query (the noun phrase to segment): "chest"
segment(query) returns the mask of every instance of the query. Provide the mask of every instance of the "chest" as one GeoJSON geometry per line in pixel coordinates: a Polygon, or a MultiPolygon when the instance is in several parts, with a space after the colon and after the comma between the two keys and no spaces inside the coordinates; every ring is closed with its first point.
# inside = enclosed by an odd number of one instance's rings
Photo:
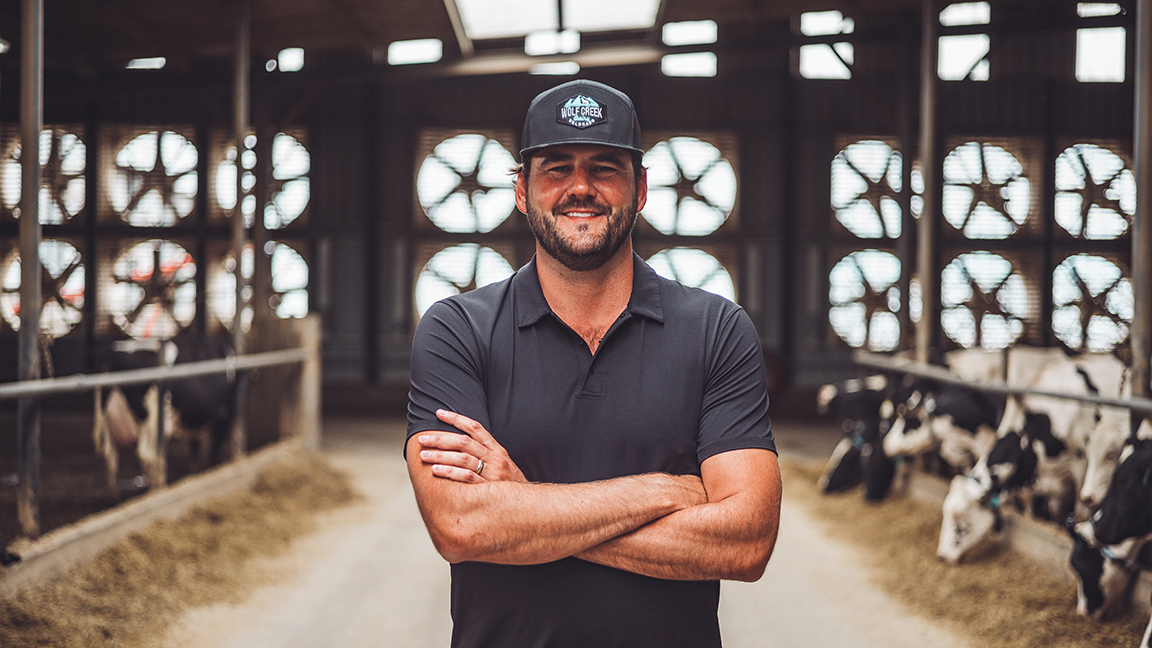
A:
{"type": "Polygon", "coordinates": [[[554,320],[521,329],[502,347],[510,351],[489,359],[487,385],[491,431],[530,480],[562,483],[603,479],[646,472],[699,473],[697,451],[704,372],[698,349],[686,348],[682,342],[674,344],[661,324],[641,318],[630,318],[610,330],[593,356],[582,337],[554,320]]]}

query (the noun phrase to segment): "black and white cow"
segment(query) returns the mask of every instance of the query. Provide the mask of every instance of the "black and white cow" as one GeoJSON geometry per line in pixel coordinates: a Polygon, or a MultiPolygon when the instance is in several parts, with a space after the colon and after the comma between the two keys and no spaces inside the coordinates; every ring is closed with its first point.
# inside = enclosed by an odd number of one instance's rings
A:
{"type": "Polygon", "coordinates": [[[1129,601],[1135,580],[1141,569],[1136,559],[1147,542],[1147,538],[1129,538],[1116,545],[1099,545],[1092,536],[1090,523],[1075,524],[1075,518],[1069,517],[1065,524],[1073,542],[1069,563],[1077,582],[1077,613],[1098,620],[1105,620],[1114,617],[1124,610],[1129,601]]]}
{"type": "MultiPolygon", "coordinates": [[[[1104,552],[1118,548],[1127,564],[1113,566],[1113,571],[1135,572],[1136,568],[1131,558],[1143,545],[1152,540],[1152,419],[1146,418],[1130,438],[1114,471],[1108,488],[1098,509],[1089,520],[1076,526],[1077,534],[1085,538],[1087,544],[1104,552]]],[[[1111,592],[1103,590],[1102,604],[1109,604],[1108,595],[1125,600],[1129,591],[1114,584],[1111,592]]],[[[1085,568],[1074,562],[1073,566],[1081,582],[1092,579],[1091,563],[1085,568]]],[[[1142,639],[1141,648],[1148,648],[1152,629],[1151,618],[1142,639]]],[[[1074,546],[1073,559],[1077,555],[1074,546]]],[[[1104,568],[1100,580],[1104,579],[1104,568]]]]}
{"type": "Polygon", "coordinates": [[[1152,422],[1146,419],[1123,451],[1121,459],[1114,472],[1108,489],[1098,509],[1090,519],[1093,539],[1104,545],[1113,545],[1130,538],[1152,535],[1152,422]]]}
{"type": "MultiPolygon", "coordinates": [[[[144,478],[150,487],[167,484],[167,449],[169,440],[178,439],[189,443],[195,471],[221,461],[232,424],[237,376],[222,373],[170,381],[162,385],[132,385],[95,391],[94,443],[106,466],[106,484],[110,498],[117,502],[120,497],[118,483],[119,457],[121,450],[134,450],[144,472],[144,478]],[[165,413],[164,426],[159,426],[161,410],[165,413]]],[[[108,362],[109,370],[123,370],[172,365],[232,356],[231,345],[223,339],[187,337],[164,342],[123,344],[113,350],[108,362]]]]}
{"type": "MultiPolygon", "coordinates": [[[[1125,445],[1132,435],[1131,418],[1127,408],[1100,406],[1096,410],[1095,424],[1084,436],[1079,442],[1084,447],[1086,464],[1085,473],[1079,494],[1081,502],[1089,509],[1095,509],[1099,504],[1107,488],[1125,445]]],[[[1100,396],[1116,399],[1125,399],[1131,397],[1130,369],[1125,363],[1111,354],[1094,353],[1077,356],[1073,360],[1085,377],[1085,383],[1100,396]]]]}
{"type": "Polygon", "coordinates": [[[864,483],[864,498],[871,501],[883,499],[889,491],[895,471],[894,462],[884,453],[882,438],[888,424],[885,410],[891,410],[898,384],[883,375],[875,375],[864,379],[850,380],[843,383],[824,385],[817,395],[817,410],[822,414],[831,416],[839,420],[844,436],[836,446],[817,484],[824,493],[843,491],[864,483]]]}
{"type": "MultiPolygon", "coordinates": [[[[1073,400],[1043,396],[1028,395],[1008,397],[996,434],[996,441],[963,480],[953,480],[944,504],[937,555],[954,564],[991,532],[999,528],[999,504],[1006,499],[1020,497],[1026,500],[1026,509],[1050,519],[1062,520],[1074,509],[1086,469],[1085,446],[1093,430],[1100,420],[1098,407],[1073,400]]],[[[1023,347],[1009,351],[1005,371],[1009,384],[1028,387],[1039,391],[1090,394],[1099,392],[1084,369],[1060,350],[1023,347]]]]}
{"type": "Polygon", "coordinates": [[[999,416],[998,406],[985,393],[964,387],[945,385],[937,387],[925,382],[899,412],[884,438],[884,449],[889,457],[931,457],[939,459],[937,470],[949,477],[969,471],[995,440],[995,430],[999,416]]]}
{"type": "MultiPolygon", "coordinates": [[[[1029,414],[1022,429],[999,436],[988,452],[966,476],[958,476],[953,479],[943,505],[942,525],[936,555],[955,565],[990,532],[1002,529],[1001,505],[1008,499],[1020,496],[1027,500],[1037,486],[1041,464],[1057,460],[1066,452],[1066,445],[1052,435],[1048,419],[1042,415],[1029,414]]],[[[1063,488],[1068,495],[1063,501],[1068,502],[1075,491],[1074,484],[1063,488]]],[[[1047,517],[1065,513],[1065,508],[1047,512],[1047,517]]]]}

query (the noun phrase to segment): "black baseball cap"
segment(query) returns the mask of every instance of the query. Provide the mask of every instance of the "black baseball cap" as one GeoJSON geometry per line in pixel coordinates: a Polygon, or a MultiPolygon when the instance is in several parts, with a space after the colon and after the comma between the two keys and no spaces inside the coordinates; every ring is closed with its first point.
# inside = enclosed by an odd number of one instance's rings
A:
{"type": "Polygon", "coordinates": [[[520,156],[523,161],[525,155],[548,146],[567,144],[598,144],[615,147],[642,154],[640,126],[631,100],[627,95],[607,85],[589,80],[576,80],[557,86],[538,95],[530,104],[523,128],[520,156]]]}

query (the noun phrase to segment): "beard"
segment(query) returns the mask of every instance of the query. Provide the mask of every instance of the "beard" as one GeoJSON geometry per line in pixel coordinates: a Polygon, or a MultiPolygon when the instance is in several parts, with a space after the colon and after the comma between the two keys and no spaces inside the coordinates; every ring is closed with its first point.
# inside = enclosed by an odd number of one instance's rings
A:
{"type": "MultiPolygon", "coordinates": [[[[614,256],[630,237],[638,216],[638,199],[635,193],[628,209],[614,210],[607,205],[592,199],[583,200],[571,199],[557,204],[549,216],[528,203],[527,219],[535,237],[544,251],[572,271],[589,271],[598,269],[614,256]],[[580,208],[592,209],[606,215],[608,225],[601,234],[590,240],[579,240],[565,237],[557,228],[557,219],[566,211],[580,208]]],[[[587,225],[578,227],[582,231],[587,229],[587,225]]]]}

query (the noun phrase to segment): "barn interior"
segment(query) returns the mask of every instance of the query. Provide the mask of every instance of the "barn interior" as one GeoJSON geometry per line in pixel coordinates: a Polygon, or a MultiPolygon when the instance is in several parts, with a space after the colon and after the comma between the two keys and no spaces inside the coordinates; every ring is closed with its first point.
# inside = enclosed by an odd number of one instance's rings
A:
{"type": "MultiPolygon", "coordinates": [[[[1137,206],[1137,187],[1147,188],[1146,69],[1138,39],[1137,2],[879,0],[631,0],[627,3],[494,0],[120,0],[21,1],[0,5],[0,358],[0,383],[18,381],[30,347],[44,377],[99,372],[107,349],[116,341],[164,339],[184,332],[244,339],[264,321],[314,316],[321,324],[323,404],[327,411],[403,412],[412,333],[424,309],[437,299],[502,279],[531,259],[534,239],[512,201],[511,178],[524,112],[537,92],[576,77],[606,82],[633,97],[643,126],[651,198],[634,231],[636,251],[660,273],[736,300],[752,318],[762,340],[775,416],[808,416],[819,385],[859,375],[858,351],[934,356],[955,348],[1003,349],[1017,343],[1137,356],[1148,389],[1148,208],[1137,206]],[[25,146],[39,144],[38,252],[42,266],[40,336],[21,336],[21,251],[28,222],[25,146]]],[[[44,401],[57,410],[90,408],[91,399],[62,394],[44,401]]],[[[15,433],[9,433],[1,455],[15,456],[15,433]]],[[[0,400],[6,423],[16,407],[0,400]]]]}

